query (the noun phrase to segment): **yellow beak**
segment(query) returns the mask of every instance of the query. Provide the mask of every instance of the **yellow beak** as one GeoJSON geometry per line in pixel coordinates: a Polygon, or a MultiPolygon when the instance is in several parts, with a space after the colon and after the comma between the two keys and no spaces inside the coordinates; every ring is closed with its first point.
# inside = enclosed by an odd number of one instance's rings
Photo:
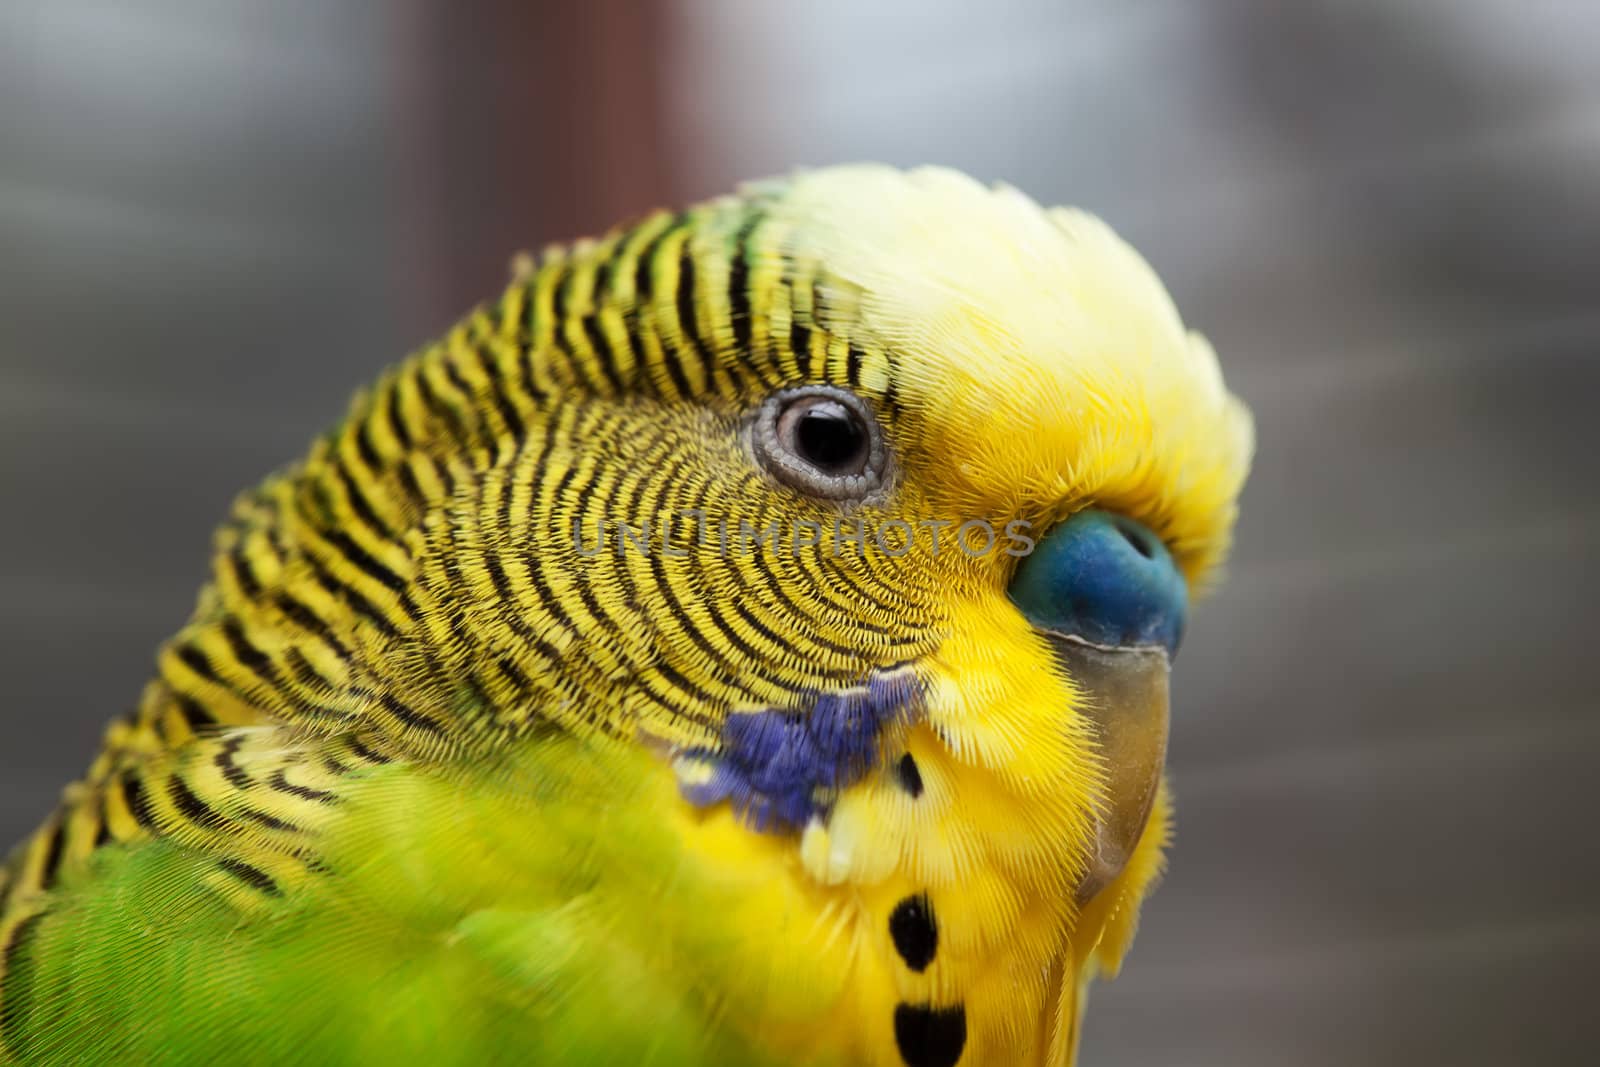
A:
{"type": "Polygon", "coordinates": [[[1170,721],[1168,654],[1163,647],[1108,648],[1089,644],[1079,637],[1044,632],[1060,665],[1087,699],[1084,712],[1095,728],[1106,788],[1097,815],[1097,827],[1087,869],[1075,892],[1079,905],[1086,903],[1122,871],[1138,842],[1150,815],[1164,768],[1170,721]]]}

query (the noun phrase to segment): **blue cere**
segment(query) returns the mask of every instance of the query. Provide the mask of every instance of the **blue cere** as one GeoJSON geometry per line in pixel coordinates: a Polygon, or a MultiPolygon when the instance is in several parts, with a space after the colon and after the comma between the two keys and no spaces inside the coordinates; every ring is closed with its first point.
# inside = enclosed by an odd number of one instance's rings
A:
{"type": "Polygon", "coordinates": [[[694,805],[704,807],[727,801],[757,830],[781,832],[802,827],[814,816],[827,813],[837,792],[864,777],[878,759],[878,742],[884,728],[896,720],[909,721],[920,702],[920,687],[909,668],[899,667],[872,675],[862,686],[817,694],[803,707],[730,713],[723,727],[719,746],[682,752],[676,760],[681,793],[694,805]]]}
{"type": "Polygon", "coordinates": [[[1010,597],[1036,626],[1107,647],[1165,646],[1169,654],[1175,654],[1183,633],[1187,608],[1187,585],[1166,546],[1148,527],[1124,516],[1093,509],[1079,512],[1040,539],[1034,551],[1022,561],[1010,585],[1010,597]]]}

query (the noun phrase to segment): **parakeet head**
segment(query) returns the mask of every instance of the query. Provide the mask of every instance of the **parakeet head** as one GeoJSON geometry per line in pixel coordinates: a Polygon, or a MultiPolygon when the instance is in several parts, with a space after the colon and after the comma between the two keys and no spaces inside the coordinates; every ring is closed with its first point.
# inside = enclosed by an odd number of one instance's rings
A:
{"type": "MultiPolygon", "coordinates": [[[[1081,891],[1107,879],[1145,822],[1165,749],[1166,661],[1182,631],[1187,595],[1223,557],[1252,444],[1248,414],[1224,389],[1213,352],[1185,327],[1150,268],[1100,221],[947,171],[856,166],[809,172],[549,253],[530,277],[449,343],[458,353],[390,402],[437,408],[435,454],[455,458],[465,438],[482,453],[457,475],[442,461],[409,477],[428,502],[417,564],[430,640],[455,662],[435,700],[460,702],[460,675],[503,723],[553,720],[651,740],[671,756],[694,804],[730,803],[759,828],[819,833],[881,774],[915,775],[923,809],[958,802],[948,782],[963,767],[992,778],[1031,812],[1052,812],[1053,853],[1081,891]],[[510,375],[480,354],[500,343],[510,375]]],[[[962,841],[923,852],[956,863],[962,841]]]]}
{"type": "MultiPolygon", "coordinates": [[[[1164,843],[1168,665],[1186,626],[1189,599],[1223,557],[1252,446],[1250,421],[1145,264],[1098,221],[940,170],[845,167],[802,174],[549,252],[442,340],[385,375],[303,462],[241,497],[218,536],[213,577],[131,718],[112,723],[101,759],[10,868],[0,918],[0,995],[35,982],[29,938],[80,945],[51,885],[99,850],[180,865],[197,890],[145,898],[188,930],[189,902],[228,900],[221,936],[267,938],[298,961],[282,976],[295,1004],[331,969],[314,944],[283,936],[285,918],[324,910],[331,943],[395,941],[395,952],[446,954],[424,996],[415,961],[383,966],[361,1031],[481,990],[511,1017],[497,1050],[571,1049],[557,1014],[606,1047],[616,1005],[644,999],[789,1062],[900,1062],[908,1067],[1071,1062],[1083,987],[1096,968],[1115,967],[1164,843]],[[585,996],[562,980],[581,958],[585,996]]],[[[260,999],[226,967],[174,999],[206,1004],[236,986],[255,1026],[260,999]]],[[[128,974],[184,974],[205,950],[181,936],[183,960],[128,974]]],[[[430,1032],[398,1027],[421,1040],[448,1039],[470,1010],[430,1032]]],[[[119,942],[148,930],[109,911],[119,942]]],[[[15,1042],[21,1015],[8,1001],[0,1011],[15,1042]]],[[[137,983],[115,970],[108,997],[137,983]]]]}

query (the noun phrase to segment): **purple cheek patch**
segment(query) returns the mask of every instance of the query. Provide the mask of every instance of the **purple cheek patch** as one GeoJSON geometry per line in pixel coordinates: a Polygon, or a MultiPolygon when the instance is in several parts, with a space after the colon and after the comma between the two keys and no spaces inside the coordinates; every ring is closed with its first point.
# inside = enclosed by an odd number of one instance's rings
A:
{"type": "Polygon", "coordinates": [[[879,759],[879,740],[886,725],[911,721],[920,709],[921,687],[909,667],[899,666],[873,673],[863,684],[842,690],[820,693],[799,707],[731,713],[727,718],[717,746],[684,751],[676,759],[681,794],[698,808],[728,801],[747,823],[759,831],[785,832],[801,828],[814,816],[826,815],[837,792],[861,780],[879,759]]]}

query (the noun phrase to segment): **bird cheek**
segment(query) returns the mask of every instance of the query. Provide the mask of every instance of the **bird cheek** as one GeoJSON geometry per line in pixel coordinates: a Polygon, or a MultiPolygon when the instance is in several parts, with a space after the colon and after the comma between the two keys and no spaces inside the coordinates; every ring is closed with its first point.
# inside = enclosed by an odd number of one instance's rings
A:
{"type": "Polygon", "coordinates": [[[952,613],[951,625],[930,665],[926,701],[928,721],[948,749],[960,760],[998,769],[1033,790],[1046,791],[1079,780],[1092,760],[1083,732],[1072,728],[1077,695],[1054,661],[1049,647],[1008,602],[983,598],[952,613]]]}

